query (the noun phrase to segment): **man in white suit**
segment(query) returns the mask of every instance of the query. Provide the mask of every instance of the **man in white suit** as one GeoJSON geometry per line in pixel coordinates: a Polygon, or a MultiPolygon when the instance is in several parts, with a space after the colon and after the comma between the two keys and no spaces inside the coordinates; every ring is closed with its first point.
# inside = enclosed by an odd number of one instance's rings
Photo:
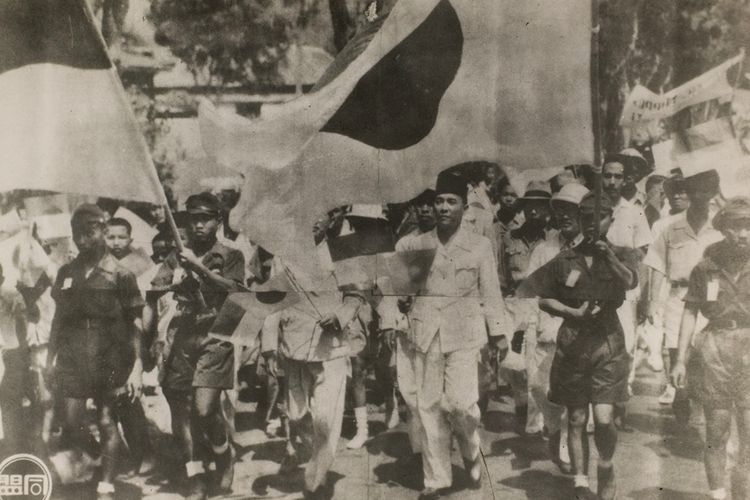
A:
{"type": "Polygon", "coordinates": [[[436,249],[436,254],[425,286],[414,299],[409,315],[411,326],[411,348],[407,354],[412,360],[417,390],[417,406],[409,409],[422,421],[421,444],[423,458],[424,488],[421,497],[428,499],[437,497],[453,483],[450,458],[452,432],[456,435],[472,489],[481,485],[478,391],[478,368],[479,350],[490,338],[494,354],[502,358],[507,352],[505,308],[501,292],[491,243],[487,238],[460,227],[467,200],[467,183],[462,177],[451,173],[443,173],[438,177],[435,201],[437,226],[429,232],[400,240],[397,245],[397,251],[436,249]]]}

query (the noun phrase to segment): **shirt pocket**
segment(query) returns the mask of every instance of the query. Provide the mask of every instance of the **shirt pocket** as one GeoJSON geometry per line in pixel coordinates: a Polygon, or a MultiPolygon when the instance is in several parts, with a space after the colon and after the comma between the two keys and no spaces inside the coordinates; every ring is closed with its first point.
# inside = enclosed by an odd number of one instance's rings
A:
{"type": "Polygon", "coordinates": [[[456,265],[455,277],[456,275],[456,284],[460,295],[467,295],[478,289],[478,268],[470,263],[462,262],[458,262],[456,265]]]}

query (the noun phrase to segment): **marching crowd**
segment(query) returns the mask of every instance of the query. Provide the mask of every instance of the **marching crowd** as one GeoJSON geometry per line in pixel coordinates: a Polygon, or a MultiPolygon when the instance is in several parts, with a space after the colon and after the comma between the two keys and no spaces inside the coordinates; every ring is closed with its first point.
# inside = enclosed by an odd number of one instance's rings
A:
{"type": "MultiPolygon", "coordinates": [[[[132,222],[115,214],[119,204],[110,200],[78,205],[70,219],[73,249],[33,234],[48,260],[16,249],[15,263],[44,262],[32,279],[1,280],[0,323],[4,369],[0,392],[5,452],[51,457],[56,450],[73,450],[77,457],[102,457],[96,492],[99,498],[114,498],[116,476],[125,469],[120,457],[129,456],[128,468],[146,475],[155,455],[141,401],[144,372],[158,373],[158,385],[169,407],[172,435],[181,463],[175,480],[193,500],[232,490],[235,457],[232,415],[224,410],[223,392],[256,389],[247,373],[263,372],[262,417],[269,433],[281,433],[287,440],[280,476],[304,465],[304,498],[331,498],[334,491],[326,476],[334,461],[348,394],[358,430],[346,446],[360,449],[369,438],[365,384],[371,369],[385,400],[387,428],[399,425],[399,401],[406,403],[410,447],[423,472],[423,499],[439,498],[454,482],[451,464],[453,437],[464,462],[467,487],[480,489],[483,464],[479,431],[490,397],[505,390],[515,402],[516,433],[544,436],[551,459],[573,481],[575,498],[615,499],[620,471],[613,466],[619,432],[629,431],[627,405],[639,363],[669,375],[659,403],[672,406],[675,421],[685,429],[698,402],[706,416],[705,465],[711,499],[750,499],[750,198],[723,199],[716,169],[685,177],[677,170],[668,177],[651,174],[649,162],[633,149],[606,156],[600,171],[585,165],[567,166],[551,179],[533,181],[519,194],[498,165],[485,162],[464,163],[440,173],[434,185],[407,203],[375,210],[395,239],[395,252],[434,251],[434,257],[416,295],[375,294],[360,287],[337,288],[334,270],[331,283],[297,291],[301,299],[268,315],[259,331],[241,332],[241,344],[211,333],[215,320],[230,294],[256,292],[280,273],[293,274],[287,264],[230,227],[228,215],[239,199],[238,189],[221,189],[188,196],[182,211],[146,210],[142,217],[158,231],[148,249],[134,243],[132,222]],[[730,481],[725,485],[727,446],[733,417],[737,422],[738,446],[730,481]],[[589,426],[597,452],[596,493],[589,486],[589,426]],[[85,416],[95,410],[98,433],[92,433],[85,416]]],[[[362,216],[355,205],[333,209],[314,226],[312,237],[323,255],[328,243],[360,229],[362,216]]]]}

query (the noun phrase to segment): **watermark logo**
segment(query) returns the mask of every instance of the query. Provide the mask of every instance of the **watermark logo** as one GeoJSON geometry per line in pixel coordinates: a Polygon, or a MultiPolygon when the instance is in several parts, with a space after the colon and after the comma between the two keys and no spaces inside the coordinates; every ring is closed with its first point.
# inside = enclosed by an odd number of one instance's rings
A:
{"type": "Polygon", "coordinates": [[[43,461],[31,454],[16,454],[7,458],[0,463],[0,500],[47,500],[51,497],[52,485],[52,479],[50,471],[43,461]]]}

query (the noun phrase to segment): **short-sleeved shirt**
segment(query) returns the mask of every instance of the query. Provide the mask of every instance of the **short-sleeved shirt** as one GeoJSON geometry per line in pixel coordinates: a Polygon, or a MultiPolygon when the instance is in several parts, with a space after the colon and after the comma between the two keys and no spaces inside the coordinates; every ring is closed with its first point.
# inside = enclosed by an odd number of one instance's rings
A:
{"type": "Polygon", "coordinates": [[[616,246],[634,249],[645,247],[651,243],[651,231],[646,217],[641,206],[625,199],[621,197],[618,203],[613,210],[613,221],[607,233],[607,240],[616,246]]]}
{"type": "MultiPolygon", "coordinates": [[[[226,279],[240,283],[244,283],[245,271],[245,264],[244,257],[241,251],[229,248],[217,240],[210,250],[201,257],[202,263],[210,270],[216,272],[226,279]]],[[[180,266],[176,253],[172,253],[162,264],[151,284],[158,287],[170,285],[175,281],[174,276],[180,266]]],[[[199,279],[200,289],[208,307],[220,308],[227,296],[227,291],[216,287],[207,280],[199,279]]],[[[193,298],[175,291],[175,301],[190,302],[193,298]]]]}
{"type": "MultiPolygon", "coordinates": [[[[601,321],[589,321],[583,322],[567,319],[563,323],[562,328],[584,329],[599,330],[603,329],[605,334],[623,334],[616,312],[625,299],[626,287],[616,276],[606,263],[595,257],[590,269],[586,261],[583,243],[572,249],[563,251],[545,265],[535,271],[524,281],[519,290],[519,296],[528,297],[553,298],[567,306],[577,308],[587,301],[591,303],[596,302],[602,310],[598,317],[601,321]]],[[[636,250],[613,246],[613,250],[620,261],[636,276],[639,256],[636,250]]]]}
{"type": "Polygon", "coordinates": [[[709,329],[713,320],[726,320],[735,321],[745,326],[750,325],[750,261],[746,262],[736,277],[732,276],[726,271],[728,262],[735,258],[728,250],[729,246],[724,240],[707,248],[704,259],[697,264],[691,273],[687,293],[683,300],[687,303],[697,305],[700,311],[709,321],[709,329]]]}
{"type": "Polygon", "coordinates": [[[556,236],[556,231],[544,231],[535,238],[529,240],[527,226],[523,226],[507,233],[503,244],[505,257],[505,271],[507,274],[505,282],[510,290],[514,289],[522,280],[526,278],[530,258],[535,248],[548,239],[556,236]]]}
{"type": "Polygon", "coordinates": [[[124,384],[131,369],[135,354],[132,348],[132,322],[139,314],[144,303],[133,274],[119,264],[113,256],[106,254],[86,276],[83,260],[79,257],[61,267],[51,293],[56,303],[55,323],[57,327],[56,339],[57,349],[57,375],[61,393],[67,397],[83,398],[98,395],[100,391],[113,389],[124,384]]]}
{"type": "Polygon", "coordinates": [[[686,211],[669,218],[667,222],[654,235],[654,239],[644,260],[644,264],[665,275],[671,283],[687,283],[691,272],[702,258],[705,250],[708,246],[721,240],[724,237],[707,222],[696,234],[687,220],[686,211]]]}

